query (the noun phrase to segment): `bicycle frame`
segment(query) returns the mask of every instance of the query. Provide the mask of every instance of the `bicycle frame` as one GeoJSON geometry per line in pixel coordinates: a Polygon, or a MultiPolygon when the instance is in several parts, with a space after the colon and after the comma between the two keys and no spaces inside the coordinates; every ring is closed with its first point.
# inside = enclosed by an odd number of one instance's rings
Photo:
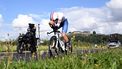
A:
{"type": "Polygon", "coordinates": [[[60,39],[60,33],[61,35],[60,31],[52,31],[49,33],[46,34],[50,34],[54,32],[54,35],[52,36],[56,36],[57,41],[56,42],[55,48],[57,49],[60,48],[64,51],[65,51],[65,46],[64,42],[60,39]]]}
{"type": "Polygon", "coordinates": [[[55,34],[55,35],[57,39],[56,44],[56,48],[60,48],[58,47],[62,48],[63,51],[65,51],[65,46],[64,42],[60,39],[59,35],[61,34],[59,33],[55,34]]]}

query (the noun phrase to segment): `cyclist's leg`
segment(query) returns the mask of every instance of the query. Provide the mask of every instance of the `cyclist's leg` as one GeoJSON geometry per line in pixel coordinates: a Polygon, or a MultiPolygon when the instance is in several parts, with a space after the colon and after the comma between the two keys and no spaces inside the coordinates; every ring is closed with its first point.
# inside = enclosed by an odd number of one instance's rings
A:
{"type": "Polygon", "coordinates": [[[67,46],[71,46],[71,42],[67,35],[66,35],[68,28],[68,23],[67,18],[64,22],[64,25],[62,27],[62,32],[64,33],[62,33],[65,43],[67,46]]]}
{"type": "Polygon", "coordinates": [[[62,35],[64,39],[65,42],[68,42],[69,40],[66,34],[68,29],[68,23],[67,18],[64,22],[64,25],[62,27],[62,35]]]}

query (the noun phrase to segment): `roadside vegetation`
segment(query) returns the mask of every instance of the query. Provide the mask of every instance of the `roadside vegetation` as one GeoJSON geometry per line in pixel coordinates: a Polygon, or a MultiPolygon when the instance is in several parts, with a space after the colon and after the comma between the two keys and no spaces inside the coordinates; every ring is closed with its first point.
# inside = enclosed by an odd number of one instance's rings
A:
{"type": "MultiPolygon", "coordinates": [[[[0,53],[3,52],[8,52],[6,53],[6,57],[4,59],[0,59],[0,69],[121,69],[122,67],[122,48],[120,47],[121,48],[108,49],[106,46],[108,37],[104,35],[100,35],[100,36],[94,34],[94,35],[87,36],[77,35],[71,35],[72,39],[71,37],[73,48],[73,49],[75,53],[67,55],[61,56],[60,56],[53,58],[46,57],[42,59],[42,58],[37,59],[39,60],[34,60],[33,57],[30,61],[20,60],[12,60],[13,56],[11,54],[7,54],[9,52],[16,52],[16,42],[0,42],[0,53]],[[76,51],[79,50],[87,50],[89,49],[104,49],[101,51],[99,51],[95,53],[86,53],[82,54],[81,52],[80,54],[76,51]]],[[[48,49],[48,40],[44,40],[44,43],[39,45],[37,49],[38,52],[43,51],[47,51],[48,49]]]]}
{"type": "Polygon", "coordinates": [[[30,61],[19,60],[17,61],[12,61],[9,59],[5,59],[0,62],[0,67],[3,69],[121,69],[122,67],[122,50],[121,48],[117,48],[115,49],[107,49],[107,50],[96,53],[79,54],[72,54],[60,57],[52,58],[48,58],[36,60],[31,59],[33,60],[30,61]]]}

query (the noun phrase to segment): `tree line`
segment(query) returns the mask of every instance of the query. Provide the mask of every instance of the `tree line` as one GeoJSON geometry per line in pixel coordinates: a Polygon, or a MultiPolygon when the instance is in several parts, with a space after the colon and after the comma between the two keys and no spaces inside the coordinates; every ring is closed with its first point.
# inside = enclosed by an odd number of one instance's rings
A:
{"type": "Polygon", "coordinates": [[[113,39],[114,38],[115,41],[116,40],[117,40],[121,42],[122,44],[122,34],[117,34],[119,33],[104,35],[106,34],[98,34],[94,33],[89,35],[79,34],[70,34],[71,38],[72,37],[74,36],[74,38],[75,36],[74,41],[79,42],[77,41],[84,42],[98,44],[102,44],[100,43],[104,44],[108,43],[110,40],[114,40],[113,39]],[[111,39],[111,35],[116,35],[116,37],[114,37],[112,38],[111,39]]]}
{"type": "MultiPolygon", "coordinates": [[[[100,43],[104,44],[108,43],[110,39],[110,34],[107,35],[103,34],[97,34],[93,32],[93,33],[89,35],[79,34],[75,34],[71,33],[69,34],[69,38],[71,38],[73,42],[78,42],[79,40],[82,44],[82,42],[96,44],[102,44],[100,43]]],[[[11,40],[13,41],[6,42],[0,41],[0,44],[4,44],[11,43],[12,45],[16,45],[17,44],[17,40],[11,40]]],[[[117,34],[116,32],[117,38],[122,44],[122,34],[117,34]]],[[[43,40],[43,43],[40,45],[48,45],[48,41],[50,40],[45,40],[47,39],[43,40]]]]}

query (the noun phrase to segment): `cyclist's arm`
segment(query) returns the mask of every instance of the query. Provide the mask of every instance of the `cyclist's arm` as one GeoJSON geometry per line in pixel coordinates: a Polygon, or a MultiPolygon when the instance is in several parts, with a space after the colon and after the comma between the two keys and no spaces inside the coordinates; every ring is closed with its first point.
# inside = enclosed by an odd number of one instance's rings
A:
{"type": "Polygon", "coordinates": [[[54,21],[50,21],[49,24],[50,27],[52,28],[54,25],[54,21]]]}
{"type": "Polygon", "coordinates": [[[52,19],[49,23],[49,26],[54,30],[55,30],[59,29],[59,25],[58,27],[55,23],[59,21],[58,20],[52,21],[52,19]]]}

